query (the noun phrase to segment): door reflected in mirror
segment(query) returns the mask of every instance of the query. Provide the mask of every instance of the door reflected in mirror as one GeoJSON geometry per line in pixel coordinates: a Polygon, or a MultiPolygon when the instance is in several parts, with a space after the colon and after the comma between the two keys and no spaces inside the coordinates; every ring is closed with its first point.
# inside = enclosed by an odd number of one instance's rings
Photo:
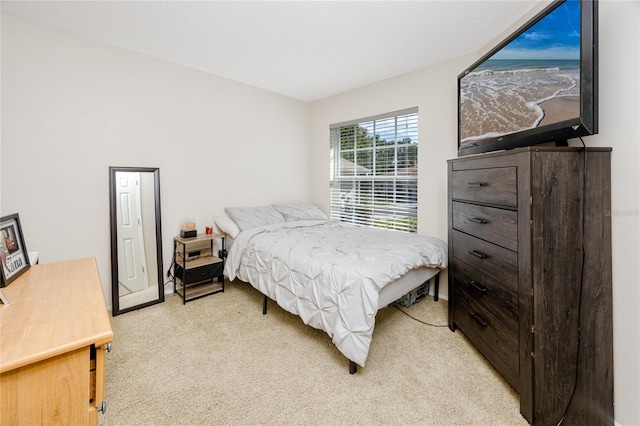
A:
{"type": "Polygon", "coordinates": [[[159,174],[159,168],[110,167],[111,228],[112,288],[112,314],[116,315],[164,301],[163,269],[162,262],[159,174]]]}

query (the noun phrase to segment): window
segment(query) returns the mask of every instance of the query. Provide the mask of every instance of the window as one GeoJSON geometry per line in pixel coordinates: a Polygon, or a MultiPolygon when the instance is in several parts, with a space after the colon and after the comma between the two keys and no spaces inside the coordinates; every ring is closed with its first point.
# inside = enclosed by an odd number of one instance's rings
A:
{"type": "Polygon", "coordinates": [[[331,154],[330,169],[331,219],[368,226],[410,232],[417,232],[417,187],[418,119],[417,108],[331,126],[330,150],[331,154]]]}

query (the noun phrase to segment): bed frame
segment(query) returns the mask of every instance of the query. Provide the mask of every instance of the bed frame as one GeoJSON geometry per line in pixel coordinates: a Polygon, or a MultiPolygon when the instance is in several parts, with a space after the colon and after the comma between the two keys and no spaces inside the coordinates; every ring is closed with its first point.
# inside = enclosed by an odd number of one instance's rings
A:
{"type": "MultiPolygon", "coordinates": [[[[439,272],[424,282],[427,283],[432,279],[434,280],[434,300],[436,303],[439,299],[439,284],[440,272],[439,272]]],[[[356,374],[358,365],[353,361],[349,360],[349,374],[356,374]]],[[[267,307],[268,297],[265,295],[263,295],[263,306],[262,311],[263,315],[267,315],[267,307]]]]}

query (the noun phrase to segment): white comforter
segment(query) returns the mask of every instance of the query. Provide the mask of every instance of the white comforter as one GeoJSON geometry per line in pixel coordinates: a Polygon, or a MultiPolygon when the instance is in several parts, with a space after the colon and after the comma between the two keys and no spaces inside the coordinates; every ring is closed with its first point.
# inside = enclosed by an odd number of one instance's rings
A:
{"type": "Polygon", "coordinates": [[[308,220],[267,225],[243,231],[237,236],[229,252],[224,273],[232,280],[236,278],[249,283],[284,309],[301,317],[304,323],[327,332],[338,349],[349,359],[364,367],[368,354],[377,312],[379,291],[386,285],[400,277],[410,270],[421,266],[447,268],[447,251],[445,243],[437,238],[370,228],[323,220],[308,220]]]}

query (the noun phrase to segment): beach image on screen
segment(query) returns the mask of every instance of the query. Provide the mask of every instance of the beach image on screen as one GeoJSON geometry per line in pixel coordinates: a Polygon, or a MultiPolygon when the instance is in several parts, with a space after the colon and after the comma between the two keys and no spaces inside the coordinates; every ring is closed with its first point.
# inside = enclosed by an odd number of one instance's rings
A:
{"type": "Polygon", "coordinates": [[[580,1],[567,1],[557,8],[466,75],[460,81],[460,141],[462,146],[481,144],[483,139],[492,138],[570,119],[580,116],[580,1]]]}

